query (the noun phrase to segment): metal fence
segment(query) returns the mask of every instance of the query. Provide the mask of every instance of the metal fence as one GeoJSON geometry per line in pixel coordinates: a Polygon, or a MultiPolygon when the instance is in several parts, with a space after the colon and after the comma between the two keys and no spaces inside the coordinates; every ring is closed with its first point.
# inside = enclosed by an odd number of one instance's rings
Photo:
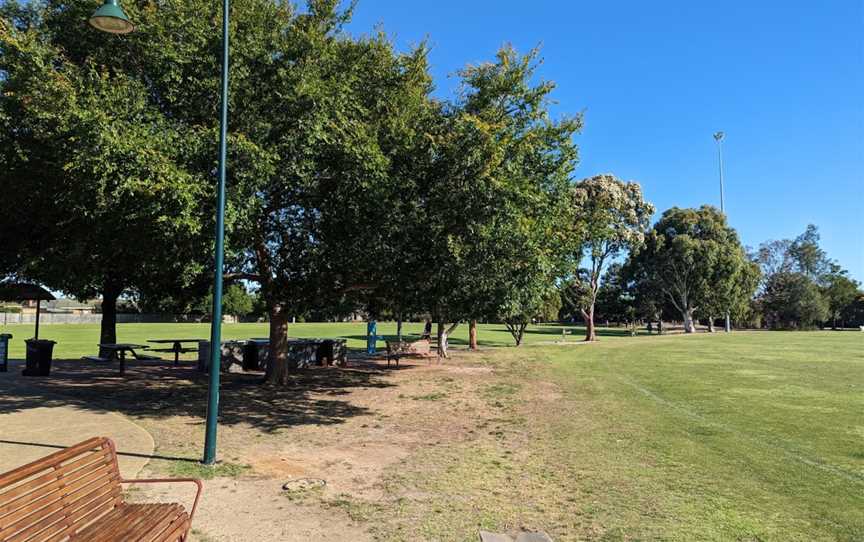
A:
{"type": "MultiPolygon", "coordinates": [[[[187,315],[157,314],[130,314],[122,313],[117,315],[117,323],[192,323],[204,321],[201,316],[187,315]]],[[[63,324],[101,324],[102,314],[80,314],[58,313],[47,313],[43,312],[40,316],[40,325],[63,324]]],[[[35,314],[13,313],[0,313],[0,325],[29,324],[35,324],[35,314]]],[[[233,323],[236,319],[226,316],[225,322],[233,323]]]]}

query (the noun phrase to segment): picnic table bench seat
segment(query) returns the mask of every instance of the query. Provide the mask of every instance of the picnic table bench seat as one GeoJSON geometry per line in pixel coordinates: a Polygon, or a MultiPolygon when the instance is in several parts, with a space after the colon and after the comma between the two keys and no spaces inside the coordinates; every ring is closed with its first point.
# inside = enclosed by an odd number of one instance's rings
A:
{"type": "Polygon", "coordinates": [[[186,540],[202,488],[200,480],[188,478],[124,480],[120,477],[115,446],[109,438],[95,437],[0,475],[0,542],[105,542],[123,541],[178,542],[186,540]],[[120,484],[188,482],[198,486],[194,502],[189,512],[181,504],[134,504],[124,502],[120,484]]]}

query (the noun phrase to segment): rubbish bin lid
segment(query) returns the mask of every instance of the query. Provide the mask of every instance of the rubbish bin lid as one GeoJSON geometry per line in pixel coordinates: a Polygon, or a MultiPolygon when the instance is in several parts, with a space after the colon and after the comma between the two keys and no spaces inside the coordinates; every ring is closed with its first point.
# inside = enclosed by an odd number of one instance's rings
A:
{"type": "Polygon", "coordinates": [[[56,344],[56,341],[51,340],[39,339],[34,339],[33,338],[25,340],[25,343],[31,343],[50,344],[56,344]]]}
{"type": "Polygon", "coordinates": [[[0,338],[10,339],[14,336],[12,334],[8,334],[4,333],[5,334],[0,334],[0,338]]]}

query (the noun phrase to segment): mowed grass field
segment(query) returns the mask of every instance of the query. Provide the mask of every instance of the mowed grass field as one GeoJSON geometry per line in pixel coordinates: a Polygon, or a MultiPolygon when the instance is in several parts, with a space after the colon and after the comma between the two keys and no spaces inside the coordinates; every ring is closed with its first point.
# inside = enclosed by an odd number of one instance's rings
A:
{"type": "MultiPolygon", "coordinates": [[[[99,340],[99,324],[93,324],[43,324],[40,328],[40,338],[57,341],[54,352],[55,359],[73,359],[95,354],[99,340]]],[[[125,343],[146,344],[148,339],[209,339],[210,323],[178,323],[146,324],[117,324],[117,341],[125,343]]],[[[297,338],[347,338],[349,348],[366,348],[366,324],[361,322],[351,323],[298,323],[289,325],[289,336],[297,338]]],[[[266,323],[223,324],[222,335],[223,340],[269,337],[269,329],[266,323]]],[[[10,345],[10,355],[14,358],[23,358],[25,350],[24,340],[33,337],[35,327],[31,324],[5,325],[0,324],[0,333],[9,333],[13,335],[10,345]]],[[[506,346],[515,344],[510,334],[502,324],[480,324],[478,334],[480,346],[506,346]]],[[[549,325],[545,326],[533,326],[526,331],[525,344],[533,344],[561,340],[561,326],[549,325]]],[[[453,345],[467,344],[468,334],[468,324],[463,324],[457,328],[451,339],[453,345]]],[[[392,322],[380,322],[377,329],[379,336],[396,337],[396,324],[392,322]]],[[[403,332],[406,337],[420,334],[423,329],[423,323],[404,323],[403,332]]],[[[570,341],[577,342],[585,331],[581,328],[565,327],[573,333],[566,338],[570,341]]],[[[600,332],[611,337],[630,336],[625,329],[608,329],[600,332]]],[[[379,347],[383,349],[384,343],[379,341],[379,347]]],[[[153,345],[160,348],[167,345],[153,345]]]]}
{"type": "MultiPolygon", "coordinates": [[[[383,533],[383,539],[471,540],[478,526],[502,530],[526,527],[547,530],[558,540],[631,540],[864,541],[864,334],[852,332],[742,332],[731,334],[630,338],[572,347],[547,346],[501,349],[484,354],[485,362],[493,366],[500,380],[481,392],[497,418],[475,437],[460,445],[429,448],[423,457],[391,472],[389,489],[435,496],[428,500],[406,500],[394,511],[390,506],[368,514],[368,521],[385,523],[402,514],[406,521],[399,529],[383,533]],[[408,537],[402,534],[413,524],[420,525],[408,537]]],[[[444,386],[439,401],[451,401],[444,386]]]]}

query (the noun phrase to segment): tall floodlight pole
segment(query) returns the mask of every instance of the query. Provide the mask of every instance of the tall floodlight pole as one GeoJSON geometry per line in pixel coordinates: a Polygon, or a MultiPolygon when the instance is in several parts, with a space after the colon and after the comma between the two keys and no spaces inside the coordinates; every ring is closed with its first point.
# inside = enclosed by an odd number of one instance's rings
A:
{"type": "MultiPolygon", "coordinates": [[[[725,214],[725,198],[723,165],[722,150],[722,141],[725,135],[723,131],[717,131],[713,137],[717,143],[718,155],[719,178],[720,184],[720,205],[721,213],[725,214]]],[[[727,310],[725,317],[725,332],[731,332],[731,324],[729,311],[727,310]]]]}
{"type": "MultiPolygon", "coordinates": [[[[221,87],[221,106],[216,225],[215,246],[215,264],[210,346],[209,382],[204,453],[202,460],[204,464],[211,465],[216,462],[216,452],[221,361],[222,296],[224,255],[224,216],[226,193],[226,165],[227,143],[228,106],[229,54],[229,0],[223,0],[221,87]]],[[[120,6],[118,0],[105,0],[103,4],[89,19],[90,24],[97,29],[114,34],[126,34],[134,31],[134,26],[120,6]]]]}

